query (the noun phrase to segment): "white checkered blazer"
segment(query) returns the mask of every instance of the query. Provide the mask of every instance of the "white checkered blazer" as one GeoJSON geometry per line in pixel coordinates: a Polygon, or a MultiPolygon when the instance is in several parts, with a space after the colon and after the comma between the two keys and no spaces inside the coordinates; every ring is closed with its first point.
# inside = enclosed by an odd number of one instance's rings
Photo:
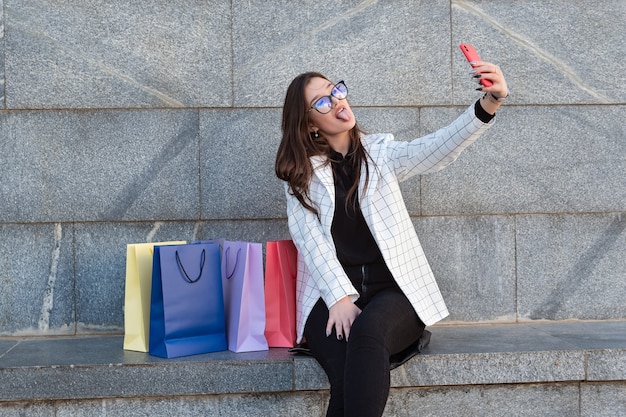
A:
{"type": "MultiPolygon", "coordinates": [[[[389,269],[421,319],[427,325],[431,325],[444,318],[449,314],[415,231],[401,194],[398,183],[414,175],[436,172],[451,163],[493,123],[485,124],[475,117],[473,104],[450,125],[424,137],[408,142],[394,141],[391,134],[365,135],[362,140],[373,162],[369,161],[370,181],[363,195],[365,175],[363,170],[359,191],[362,212],[389,269]]],[[[329,308],[346,295],[355,301],[359,295],[339,263],[331,233],[331,226],[334,213],[335,195],[332,168],[329,164],[324,165],[324,157],[312,157],[311,161],[314,171],[310,185],[310,198],[319,212],[320,218],[302,206],[285,185],[289,231],[299,252],[297,279],[297,325],[298,343],[302,340],[306,319],[320,296],[329,308]]]]}

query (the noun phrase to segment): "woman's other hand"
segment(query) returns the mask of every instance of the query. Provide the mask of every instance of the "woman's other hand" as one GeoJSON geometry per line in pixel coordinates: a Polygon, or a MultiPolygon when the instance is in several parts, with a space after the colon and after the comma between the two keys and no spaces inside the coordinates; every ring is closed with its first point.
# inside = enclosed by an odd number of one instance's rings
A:
{"type": "Polygon", "coordinates": [[[347,295],[329,308],[329,318],[326,329],[326,335],[330,336],[334,327],[338,340],[348,340],[352,324],[361,311],[351,300],[347,295]]]}

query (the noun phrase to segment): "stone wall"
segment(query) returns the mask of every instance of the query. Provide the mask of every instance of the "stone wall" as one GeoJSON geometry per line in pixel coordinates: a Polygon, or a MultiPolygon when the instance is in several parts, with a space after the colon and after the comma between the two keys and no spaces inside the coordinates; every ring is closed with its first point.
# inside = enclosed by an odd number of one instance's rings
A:
{"type": "Polygon", "coordinates": [[[346,81],[357,118],[366,130],[394,132],[398,140],[408,140],[444,126],[479,96],[457,44],[473,42],[483,57],[502,66],[512,92],[494,127],[445,171],[403,183],[408,207],[452,314],[446,322],[515,322],[533,320],[626,319],[626,232],[626,79],[625,0],[467,1],[451,0],[331,1],[151,0],[70,1],[0,0],[2,25],[0,143],[0,336],[122,332],[125,255],[126,243],[224,237],[262,242],[288,237],[282,186],[273,173],[274,156],[280,139],[281,105],[288,82],[300,72],[315,70],[346,81]]]}

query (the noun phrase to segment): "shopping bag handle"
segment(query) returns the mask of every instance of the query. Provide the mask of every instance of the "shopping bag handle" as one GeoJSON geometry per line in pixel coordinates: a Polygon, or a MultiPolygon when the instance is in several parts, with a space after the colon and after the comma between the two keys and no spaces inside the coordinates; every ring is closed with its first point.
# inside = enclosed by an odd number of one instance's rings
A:
{"type": "Polygon", "coordinates": [[[238,248],[236,256],[235,265],[232,271],[232,273],[228,274],[228,253],[231,247],[227,247],[224,255],[226,259],[225,260],[225,266],[226,278],[228,279],[232,278],[236,270],[238,264],[239,256],[242,248],[238,248]]]}
{"type": "Polygon", "coordinates": [[[196,279],[191,279],[184,268],[181,261],[178,250],[176,250],[175,254],[178,265],[186,281],[190,283],[194,283],[196,282],[201,278],[203,270],[205,264],[206,256],[205,249],[203,249],[201,254],[201,258],[200,271],[196,279]]]}

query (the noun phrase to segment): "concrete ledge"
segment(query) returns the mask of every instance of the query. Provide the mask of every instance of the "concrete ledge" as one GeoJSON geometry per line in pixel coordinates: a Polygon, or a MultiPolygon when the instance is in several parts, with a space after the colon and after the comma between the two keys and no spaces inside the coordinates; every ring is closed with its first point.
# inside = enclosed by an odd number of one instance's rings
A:
{"type": "MultiPolygon", "coordinates": [[[[162,359],[142,353],[123,351],[121,335],[41,338],[0,338],[0,402],[166,396],[265,393],[326,390],[329,386],[325,375],[313,358],[290,355],[286,349],[273,349],[263,352],[241,353],[221,352],[174,359],[162,359]]],[[[626,381],[626,321],[495,325],[438,326],[430,328],[433,334],[430,346],[423,353],[392,372],[392,387],[426,387],[462,385],[597,381],[626,381]]]]}

